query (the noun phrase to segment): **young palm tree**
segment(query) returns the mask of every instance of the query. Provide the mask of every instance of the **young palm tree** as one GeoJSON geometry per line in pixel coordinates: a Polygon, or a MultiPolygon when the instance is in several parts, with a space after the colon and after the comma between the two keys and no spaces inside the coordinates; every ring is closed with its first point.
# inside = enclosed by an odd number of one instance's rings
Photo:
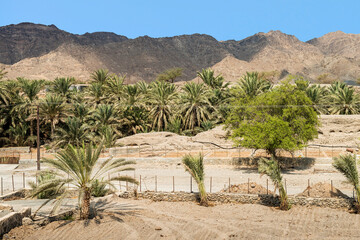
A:
{"type": "Polygon", "coordinates": [[[95,137],[95,138],[94,142],[97,143],[103,142],[103,143],[106,148],[110,148],[118,146],[121,146],[115,142],[120,138],[120,135],[115,132],[112,127],[107,126],[100,129],[98,132],[99,135],[95,137]]]}
{"type": "Polygon", "coordinates": [[[139,84],[135,84],[133,85],[126,85],[124,88],[124,101],[125,107],[130,107],[135,105],[137,106],[141,105],[143,96],[143,89],[140,89],[139,84]]]}
{"type": "Polygon", "coordinates": [[[149,116],[151,117],[152,121],[152,129],[156,129],[157,131],[161,131],[167,129],[172,114],[173,106],[173,101],[177,98],[176,88],[173,84],[163,81],[158,81],[153,84],[152,90],[151,88],[148,99],[150,106],[149,116]]]}
{"type": "Polygon", "coordinates": [[[6,132],[7,132],[9,137],[8,139],[3,138],[1,139],[6,141],[4,142],[8,142],[11,144],[9,145],[18,146],[28,146],[35,141],[35,136],[29,136],[29,124],[24,121],[21,122],[13,123],[6,132]]]}
{"type": "Polygon", "coordinates": [[[335,157],[333,158],[334,162],[333,161],[333,166],[346,177],[348,182],[353,185],[354,188],[356,193],[356,208],[358,213],[360,213],[360,195],[359,176],[357,167],[356,156],[357,155],[346,154],[348,155],[340,155],[339,157],[335,157]]]}
{"type": "Polygon", "coordinates": [[[282,180],[281,170],[279,165],[277,161],[274,159],[268,160],[270,159],[261,158],[259,161],[258,166],[258,170],[261,175],[265,174],[270,177],[270,178],[273,182],[275,186],[275,187],[279,189],[280,199],[280,209],[283,210],[289,210],[291,206],[290,206],[287,195],[282,180]]]}
{"type": "Polygon", "coordinates": [[[200,205],[204,206],[208,206],[207,196],[204,183],[204,176],[205,178],[203,159],[203,155],[201,154],[195,157],[188,154],[182,158],[182,162],[184,165],[186,171],[190,173],[190,174],[195,180],[198,186],[200,197],[200,205]]]}
{"type": "Polygon", "coordinates": [[[104,127],[112,127],[115,131],[120,121],[117,117],[117,111],[114,106],[115,105],[102,104],[97,106],[91,117],[91,119],[96,130],[98,130],[104,127]]]}
{"type": "Polygon", "coordinates": [[[89,118],[89,116],[93,113],[93,109],[89,107],[89,105],[84,104],[86,103],[74,103],[71,109],[70,108],[70,113],[75,117],[79,119],[82,122],[86,122],[89,118]]]}
{"type": "Polygon", "coordinates": [[[107,99],[107,96],[105,94],[105,88],[103,84],[98,82],[94,82],[90,84],[91,85],[87,88],[87,92],[88,98],[87,96],[88,103],[94,104],[95,102],[95,105],[101,104],[103,102],[107,99]]]}
{"type": "Polygon", "coordinates": [[[239,88],[241,93],[243,96],[247,96],[251,98],[255,97],[260,94],[267,91],[271,88],[271,84],[268,80],[263,79],[259,76],[258,72],[248,72],[239,80],[237,88],[239,88]]]}
{"type": "MultiPolygon", "coordinates": [[[[60,176],[57,178],[42,182],[31,195],[36,196],[43,191],[55,190],[55,194],[68,183],[72,184],[77,189],[80,206],[80,218],[85,220],[89,218],[92,187],[95,186],[95,182],[97,179],[101,183],[111,184],[112,181],[125,181],[138,184],[134,178],[125,176],[118,177],[117,172],[132,170],[135,168],[125,167],[131,164],[136,164],[132,161],[126,161],[123,159],[116,159],[110,158],[100,162],[99,160],[100,154],[103,149],[102,143],[98,148],[93,149],[91,143],[80,147],[76,147],[71,145],[57,153],[55,159],[44,159],[43,161],[63,174],[64,178],[60,176]],[[104,176],[109,173],[117,176],[106,180],[104,176]]],[[[62,200],[69,194],[68,190],[65,190],[61,196],[56,199],[62,200]]],[[[61,202],[60,200],[55,206],[59,206],[61,202]]],[[[55,207],[52,211],[56,211],[55,207]]]]}
{"type": "Polygon", "coordinates": [[[194,130],[195,127],[201,127],[201,123],[209,119],[210,117],[210,112],[211,106],[208,99],[209,92],[208,91],[203,84],[199,84],[191,82],[185,84],[183,88],[182,87],[183,92],[180,96],[180,112],[183,117],[184,127],[190,129],[194,130]]]}
{"type": "Polygon", "coordinates": [[[48,94],[41,102],[39,105],[40,115],[41,119],[45,120],[45,122],[49,122],[51,125],[51,138],[52,136],[53,138],[56,125],[61,120],[66,116],[66,106],[64,102],[64,99],[60,96],[52,94],[48,94]]]}

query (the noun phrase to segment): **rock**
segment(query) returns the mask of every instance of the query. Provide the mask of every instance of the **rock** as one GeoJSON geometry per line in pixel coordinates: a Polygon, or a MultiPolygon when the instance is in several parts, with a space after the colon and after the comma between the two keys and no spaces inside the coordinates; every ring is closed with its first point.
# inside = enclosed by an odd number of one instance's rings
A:
{"type": "Polygon", "coordinates": [[[160,227],[156,227],[155,230],[158,231],[162,230],[162,228],[160,227]]]}
{"type": "Polygon", "coordinates": [[[31,215],[31,208],[27,207],[23,208],[22,208],[19,213],[21,214],[23,218],[28,217],[32,216],[31,215]]]}
{"type": "Polygon", "coordinates": [[[50,222],[49,218],[45,217],[46,218],[43,218],[35,222],[38,226],[44,226],[50,223],[50,222]]]}
{"type": "Polygon", "coordinates": [[[3,204],[0,205],[0,210],[2,210],[13,211],[13,207],[9,205],[3,204]]]}
{"type": "Polygon", "coordinates": [[[22,220],[22,225],[24,225],[25,226],[34,224],[33,220],[32,219],[28,217],[24,217],[22,220]]]}

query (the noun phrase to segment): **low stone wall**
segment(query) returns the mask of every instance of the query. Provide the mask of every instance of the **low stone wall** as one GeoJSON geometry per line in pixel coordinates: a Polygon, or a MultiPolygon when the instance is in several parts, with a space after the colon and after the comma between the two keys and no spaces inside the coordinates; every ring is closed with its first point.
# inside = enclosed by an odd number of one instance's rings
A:
{"type": "MultiPolygon", "coordinates": [[[[233,193],[207,193],[208,200],[217,203],[228,203],[251,204],[259,204],[269,206],[279,206],[280,201],[278,196],[268,195],[237,194],[233,193]]],[[[140,192],[136,193],[132,192],[122,192],[118,197],[127,198],[150,199],[154,201],[167,201],[174,202],[197,201],[199,200],[199,193],[174,192],[176,193],[162,192],[140,192]]],[[[347,209],[352,208],[353,204],[353,198],[310,198],[289,196],[289,200],[292,205],[306,206],[310,206],[327,207],[337,209],[347,209]]]]}
{"type": "Polygon", "coordinates": [[[0,200],[10,200],[16,198],[24,198],[29,190],[23,189],[13,192],[0,196],[0,200]]]}
{"type": "Polygon", "coordinates": [[[24,208],[19,212],[12,212],[8,214],[1,218],[0,219],[0,237],[1,237],[6,233],[10,231],[10,230],[14,228],[22,225],[22,219],[25,217],[30,217],[31,213],[31,208],[24,208]]]}

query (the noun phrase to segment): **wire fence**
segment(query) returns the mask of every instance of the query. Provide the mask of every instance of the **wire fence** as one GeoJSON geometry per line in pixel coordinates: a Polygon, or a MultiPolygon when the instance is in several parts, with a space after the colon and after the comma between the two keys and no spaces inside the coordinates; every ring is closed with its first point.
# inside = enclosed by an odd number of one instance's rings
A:
{"type": "MultiPolygon", "coordinates": [[[[193,178],[189,175],[175,175],[171,176],[157,175],[135,175],[135,172],[121,173],[122,176],[131,176],[138,180],[138,185],[131,183],[120,181],[113,181],[113,185],[109,187],[113,192],[124,191],[133,191],[144,192],[148,191],[155,192],[198,192],[197,184],[193,178]]],[[[259,177],[247,178],[243,176],[234,177],[216,176],[207,176],[204,180],[207,192],[214,193],[219,192],[232,193],[234,187],[241,185],[239,193],[248,194],[260,193],[265,194],[278,194],[278,190],[274,192],[275,186],[267,177],[259,177]],[[260,190],[262,192],[253,192],[260,190]]],[[[352,186],[337,178],[331,179],[327,179],[323,181],[317,181],[311,178],[296,179],[286,178],[286,175],[283,180],[286,192],[290,195],[296,195],[302,193],[306,196],[312,197],[314,193],[312,187],[319,182],[323,183],[327,183],[327,186],[331,186],[331,192],[337,193],[337,188],[346,195],[350,197],[354,197],[354,191],[352,186]]],[[[37,183],[37,178],[36,174],[31,174],[23,172],[17,172],[16,174],[8,175],[4,175],[0,177],[0,191],[1,195],[9,193],[26,188],[30,188],[29,182],[37,183]]],[[[65,188],[74,189],[73,185],[66,184],[65,188]]],[[[108,175],[109,178],[115,175],[119,176],[119,174],[108,175]]],[[[322,191],[326,192],[326,188],[322,191]]]]}

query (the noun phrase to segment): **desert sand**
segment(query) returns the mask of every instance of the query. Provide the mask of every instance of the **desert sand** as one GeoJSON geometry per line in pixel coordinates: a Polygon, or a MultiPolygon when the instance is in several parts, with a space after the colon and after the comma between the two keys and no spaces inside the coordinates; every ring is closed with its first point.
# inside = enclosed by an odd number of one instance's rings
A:
{"type": "Polygon", "coordinates": [[[99,211],[99,217],[88,222],[80,221],[64,221],[54,222],[44,227],[36,228],[29,226],[18,227],[10,232],[9,236],[18,239],[58,240],[63,239],[154,239],[336,239],[360,239],[360,215],[352,214],[342,210],[319,208],[294,207],[286,212],[274,208],[258,205],[225,204],[207,208],[199,206],[195,203],[189,202],[152,202],[148,200],[132,200],[116,199],[114,204],[118,204],[118,211],[106,209],[106,213],[99,211]]]}

